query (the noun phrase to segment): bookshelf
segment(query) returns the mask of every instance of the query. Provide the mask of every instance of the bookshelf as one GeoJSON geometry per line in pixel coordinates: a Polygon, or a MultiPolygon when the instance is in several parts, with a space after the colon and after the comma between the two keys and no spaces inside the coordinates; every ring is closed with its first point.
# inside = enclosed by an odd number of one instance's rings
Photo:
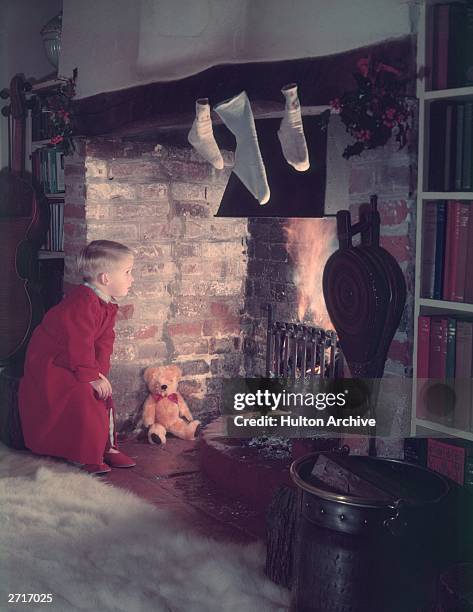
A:
{"type": "MultiPolygon", "coordinates": [[[[473,300],[457,301],[450,299],[438,299],[438,295],[425,297],[425,259],[426,237],[425,225],[429,207],[435,206],[426,202],[446,202],[445,209],[450,211],[450,202],[455,201],[458,207],[470,206],[469,223],[473,223],[473,191],[464,176],[465,160],[457,162],[460,149],[456,149],[456,159],[442,159],[440,166],[444,190],[432,187],[432,182],[439,180],[437,169],[438,157],[433,154],[440,150],[440,141],[450,134],[460,129],[456,109],[454,119],[450,118],[450,127],[445,127],[445,134],[435,133],[436,119],[435,113],[449,106],[453,108],[472,106],[473,98],[473,84],[464,80],[464,86],[458,86],[455,73],[452,84],[451,64],[447,59],[460,48],[465,57],[471,58],[471,48],[456,46],[451,33],[445,23],[453,28],[458,21],[460,13],[467,8],[450,7],[445,8],[447,1],[425,0],[420,4],[417,58],[417,65],[426,67],[426,78],[419,79],[417,85],[417,95],[419,102],[419,133],[416,234],[416,262],[414,311],[413,396],[411,418],[411,432],[414,436],[428,431],[432,436],[436,434],[473,441],[473,418],[472,391],[469,399],[470,423],[461,427],[456,426],[456,414],[447,419],[426,418],[425,409],[421,406],[425,381],[425,368],[422,364],[426,346],[419,348],[419,317],[433,317],[454,320],[456,327],[461,320],[463,326],[473,320],[473,300]],[[458,190],[451,188],[458,186],[458,162],[463,170],[461,186],[458,190]],[[446,83],[454,85],[450,87],[440,87],[446,83]],[[441,50],[438,43],[444,36],[441,50]],[[445,11],[449,12],[449,19],[445,19],[445,11]]],[[[468,20],[464,20],[466,33],[472,32],[473,8],[471,0],[463,7],[469,6],[468,20]]],[[[469,140],[473,141],[473,130],[469,140]]],[[[456,61],[454,70],[458,70],[456,61]]],[[[425,320],[421,319],[421,327],[425,320]]]]}
{"type": "Polygon", "coordinates": [[[46,241],[39,250],[37,254],[39,268],[38,273],[42,298],[46,310],[60,301],[63,293],[64,258],[63,241],[64,201],[65,193],[63,156],[60,148],[52,147],[50,141],[50,133],[48,125],[48,119],[47,96],[51,96],[63,81],[59,79],[51,78],[33,84],[30,94],[33,103],[28,117],[27,140],[27,158],[28,168],[44,193],[49,205],[49,223],[46,241]]]}

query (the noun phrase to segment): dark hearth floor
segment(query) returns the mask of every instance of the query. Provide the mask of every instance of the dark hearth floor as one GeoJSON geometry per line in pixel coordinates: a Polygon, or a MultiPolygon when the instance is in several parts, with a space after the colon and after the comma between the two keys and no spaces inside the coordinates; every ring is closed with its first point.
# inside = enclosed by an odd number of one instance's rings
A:
{"type": "Polygon", "coordinates": [[[120,443],[120,449],[135,460],[138,465],[129,469],[114,469],[103,478],[115,486],[126,489],[161,508],[165,508],[182,517],[192,529],[202,534],[221,540],[230,540],[242,543],[248,543],[260,538],[264,538],[265,520],[264,513],[253,510],[237,499],[231,498],[203,474],[200,469],[198,442],[189,442],[170,437],[165,446],[153,446],[141,441],[127,440],[120,443]]]}

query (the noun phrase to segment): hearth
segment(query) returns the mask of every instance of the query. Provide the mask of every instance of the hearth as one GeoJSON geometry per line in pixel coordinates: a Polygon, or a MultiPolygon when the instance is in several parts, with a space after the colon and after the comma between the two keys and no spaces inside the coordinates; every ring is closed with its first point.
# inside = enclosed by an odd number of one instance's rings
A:
{"type": "Polygon", "coordinates": [[[343,360],[337,336],[334,331],[308,325],[272,320],[272,308],[268,304],[268,325],[266,359],[266,378],[285,378],[290,379],[294,382],[317,378],[331,378],[343,376],[343,360]]]}

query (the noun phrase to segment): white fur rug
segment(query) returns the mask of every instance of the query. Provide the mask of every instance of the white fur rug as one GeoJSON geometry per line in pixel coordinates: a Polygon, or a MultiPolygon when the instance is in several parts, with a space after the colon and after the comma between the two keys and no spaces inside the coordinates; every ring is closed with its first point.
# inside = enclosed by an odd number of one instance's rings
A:
{"type": "Polygon", "coordinates": [[[100,612],[254,612],[281,612],[287,609],[289,594],[266,579],[263,573],[264,550],[262,545],[243,546],[217,542],[188,532],[169,515],[131,494],[113,487],[66,464],[33,457],[28,453],[11,451],[0,443],[0,610],[67,612],[83,611],[100,612]],[[53,603],[8,603],[8,593],[52,593],[53,603]]]}

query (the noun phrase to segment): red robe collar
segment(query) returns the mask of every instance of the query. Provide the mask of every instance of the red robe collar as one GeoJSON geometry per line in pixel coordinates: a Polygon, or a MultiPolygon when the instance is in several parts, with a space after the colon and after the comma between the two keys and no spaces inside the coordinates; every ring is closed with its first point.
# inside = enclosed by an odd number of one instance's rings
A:
{"type": "Polygon", "coordinates": [[[167,396],[163,396],[163,395],[158,393],[156,394],[152,394],[153,399],[157,402],[161,401],[163,399],[168,399],[176,404],[178,404],[178,397],[176,393],[173,393],[167,396]]]}

